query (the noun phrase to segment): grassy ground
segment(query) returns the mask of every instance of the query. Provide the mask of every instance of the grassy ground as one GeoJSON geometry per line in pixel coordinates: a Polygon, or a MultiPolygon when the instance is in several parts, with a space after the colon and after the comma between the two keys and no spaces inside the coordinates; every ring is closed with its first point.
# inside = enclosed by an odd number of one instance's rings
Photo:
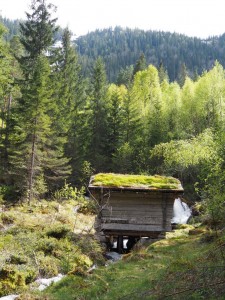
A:
{"type": "MultiPolygon", "coordinates": [[[[106,267],[100,267],[91,274],[77,271],[63,279],[62,281],[52,286],[39,296],[37,295],[29,299],[68,300],[76,299],[83,300],[105,300],[160,299],[225,299],[225,253],[224,248],[225,234],[222,232],[217,233],[206,230],[198,229],[192,229],[188,235],[190,228],[184,228],[176,231],[166,239],[157,242],[149,246],[140,248],[124,256],[122,260],[106,267]]],[[[26,294],[23,299],[28,299],[26,294]]]]}
{"type": "MultiPolygon", "coordinates": [[[[87,269],[95,262],[103,263],[102,250],[99,243],[95,240],[93,227],[95,215],[89,214],[83,214],[77,210],[80,201],[60,201],[62,202],[50,201],[50,202],[42,200],[41,202],[35,202],[30,205],[17,205],[9,208],[1,207],[0,218],[0,297],[12,293],[20,293],[29,290],[32,286],[34,281],[39,277],[49,278],[60,273],[66,274],[79,268],[83,270],[87,269]]],[[[87,207],[83,206],[81,211],[85,211],[87,207]]]]}
{"type": "MultiPolygon", "coordinates": [[[[94,216],[77,212],[78,201],[51,202],[43,201],[35,203],[31,206],[23,205],[13,207],[0,213],[0,296],[14,293],[21,294],[19,300],[99,300],[177,299],[225,299],[225,230],[214,232],[206,228],[186,226],[167,234],[167,238],[149,245],[144,245],[137,247],[130,253],[124,255],[122,261],[104,266],[105,262],[102,256],[102,249],[93,236],[93,228],[94,216]],[[49,277],[57,275],[58,273],[69,274],[58,283],[53,285],[43,292],[33,292],[34,280],[38,277],[49,277]],[[98,264],[98,268],[88,273],[88,269],[94,263],[98,264]]],[[[81,211],[86,211],[85,206],[81,211]]]]}

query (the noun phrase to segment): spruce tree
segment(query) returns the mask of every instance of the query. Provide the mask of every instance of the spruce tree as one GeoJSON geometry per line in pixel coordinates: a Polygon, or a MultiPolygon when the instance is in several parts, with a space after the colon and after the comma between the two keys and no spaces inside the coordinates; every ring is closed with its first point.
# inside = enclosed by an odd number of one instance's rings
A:
{"type": "Polygon", "coordinates": [[[147,65],[146,63],[146,59],[144,53],[141,53],[141,54],[134,67],[133,74],[133,78],[138,71],[142,71],[146,69],[147,65]]]}
{"type": "Polygon", "coordinates": [[[57,27],[55,25],[57,19],[51,19],[51,13],[55,11],[56,7],[52,4],[47,4],[47,0],[32,0],[31,7],[31,13],[26,12],[27,19],[25,23],[20,23],[21,41],[25,49],[27,54],[30,59],[34,59],[40,55],[45,53],[53,43],[54,34],[57,30],[57,27]]]}
{"type": "Polygon", "coordinates": [[[124,132],[125,128],[124,127],[124,108],[123,106],[127,91],[124,85],[119,87],[113,84],[109,88],[108,92],[107,109],[107,129],[106,127],[107,135],[107,139],[105,147],[105,152],[108,158],[107,169],[109,171],[113,171],[113,165],[114,157],[123,140],[124,132]]]}
{"type": "MultiPolygon", "coordinates": [[[[16,185],[21,185],[21,189],[28,198],[30,202],[34,195],[38,195],[40,192],[39,185],[44,185],[43,178],[43,164],[42,164],[44,156],[47,138],[50,133],[51,120],[48,114],[51,107],[50,99],[52,92],[49,88],[50,82],[49,80],[50,68],[48,61],[44,56],[40,55],[36,60],[36,63],[33,67],[33,74],[32,81],[29,82],[29,91],[27,87],[22,87],[22,97],[19,101],[16,113],[17,113],[17,133],[15,133],[15,151],[12,153],[11,158],[12,172],[15,176],[14,180],[19,180],[16,185]]],[[[42,187],[42,192],[44,192],[42,187]]]]}
{"type": "Polygon", "coordinates": [[[33,0],[31,6],[31,13],[27,13],[27,21],[21,25],[21,41],[25,50],[25,54],[20,60],[24,76],[24,79],[21,85],[22,96],[19,102],[17,110],[18,128],[19,128],[15,146],[17,148],[12,155],[12,162],[15,167],[13,171],[24,187],[19,189],[23,190],[23,195],[26,196],[30,203],[33,197],[43,193],[57,185],[52,183],[52,181],[62,180],[68,173],[66,166],[69,160],[63,159],[63,151],[61,145],[61,138],[54,125],[54,116],[57,109],[57,104],[53,102],[54,98],[52,97],[54,86],[51,80],[51,76],[52,72],[48,57],[49,53],[48,51],[53,42],[54,33],[56,29],[55,25],[56,19],[51,19],[51,11],[55,7],[51,4],[47,4],[45,0],[33,0]]]}
{"type": "Polygon", "coordinates": [[[80,171],[82,167],[82,163],[86,158],[87,149],[86,145],[87,137],[87,126],[85,126],[87,118],[85,114],[86,91],[84,81],[82,76],[79,62],[75,47],[71,39],[71,33],[67,27],[63,32],[62,41],[62,47],[55,50],[56,54],[53,58],[53,64],[55,68],[52,78],[54,85],[54,94],[53,96],[57,105],[57,109],[55,112],[53,117],[54,121],[54,126],[61,138],[61,146],[65,151],[66,156],[70,158],[70,163],[73,176],[71,176],[70,181],[77,184],[79,180],[77,179],[80,175],[80,171]]]}
{"type": "Polygon", "coordinates": [[[90,102],[91,113],[90,122],[90,129],[91,133],[90,142],[90,153],[91,161],[95,170],[99,171],[103,170],[106,163],[106,159],[104,151],[105,147],[106,137],[106,77],[105,66],[101,58],[98,58],[95,63],[93,68],[91,81],[92,85],[92,90],[90,102]]]}
{"type": "Polygon", "coordinates": [[[16,85],[16,80],[19,76],[19,69],[15,59],[12,54],[9,46],[3,39],[6,29],[0,23],[0,162],[0,175],[3,182],[7,184],[10,182],[9,167],[9,156],[11,139],[10,135],[12,128],[12,121],[13,119],[12,110],[15,105],[15,100],[19,95],[19,91],[17,83],[16,85]]]}

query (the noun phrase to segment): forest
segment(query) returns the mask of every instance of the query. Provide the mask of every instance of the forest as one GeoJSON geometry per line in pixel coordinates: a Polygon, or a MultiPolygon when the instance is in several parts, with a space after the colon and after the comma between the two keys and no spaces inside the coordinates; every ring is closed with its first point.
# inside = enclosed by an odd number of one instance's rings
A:
{"type": "Polygon", "coordinates": [[[131,76],[124,78],[124,84],[109,83],[103,58],[99,56],[93,63],[90,73],[86,78],[83,74],[79,56],[71,39],[71,33],[67,27],[62,34],[62,47],[54,47],[54,38],[57,31],[56,20],[50,18],[52,6],[44,7],[37,1],[26,21],[20,24],[20,35],[14,35],[8,42],[4,38],[7,29],[1,24],[1,116],[0,138],[1,156],[1,188],[6,199],[27,199],[49,197],[67,181],[79,187],[86,185],[91,174],[98,172],[138,173],[172,175],[181,179],[187,191],[196,200],[210,192],[211,185],[215,188],[220,184],[216,178],[220,177],[222,186],[223,143],[225,91],[224,69],[217,60],[211,69],[192,79],[186,74],[180,82],[170,80],[164,65],[147,65],[144,54],[140,55],[134,66],[131,76]],[[195,193],[194,183],[198,185],[199,193],[195,193]],[[43,8],[47,12],[43,15],[43,8]],[[204,193],[199,192],[203,189],[204,193]]]}
{"type": "MultiPolygon", "coordinates": [[[[190,37],[180,34],[168,32],[124,28],[117,26],[114,28],[110,28],[94,31],[82,36],[77,37],[75,33],[72,34],[72,43],[75,47],[78,55],[80,64],[82,69],[82,73],[85,77],[89,77],[93,65],[98,56],[102,57],[105,67],[108,82],[112,83],[123,84],[132,79],[132,74],[136,63],[142,55],[145,59],[145,66],[152,64],[158,68],[162,66],[166,69],[170,81],[176,81],[182,84],[185,76],[188,76],[194,80],[204,71],[209,70],[213,67],[214,62],[218,60],[224,68],[225,67],[224,52],[224,44],[225,35],[208,37],[207,39],[202,39],[194,37],[190,37]]],[[[24,21],[14,20],[15,21],[0,17],[0,21],[7,27],[8,31],[3,38],[8,41],[15,35],[20,35],[19,23],[24,21]]],[[[54,38],[58,41],[62,41],[63,29],[60,26],[54,34],[54,38]]]]}
{"type": "Polygon", "coordinates": [[[198,74],[202,74],[203,71],[211,69],[215,60],[218,60],[223,66],[225,65],[223,53],[224,45],[224,35],[217,37],[210,37],[206,39],[195,38],[175,33],[159,31],[146,31],[137,29],[122,28],[118,26],[117,27],[94,31],[82,36],[78,37],[74,42],[81,57],[81,62],[84,69],[84,75],[89,73],[91,65],[98,56],[101,56],[106,66],[107,79],[111,82],[124,83],[121,79],[124,75],[128,76],[141,54],[145,56],[147,65],[152,64],[158,67],[162,64],[167,71],[170,81],[175,81],[182,82],[182,78],[187,75],[194,80],[198,74]]]}
{"type": "Polygon", "coordinates": [[[56,194],[69,186],[85,191],[91,175],[100,172],[110,172],[130,174],[155,174],[173,176],[180,179],[184,187],[185,192],[184,196],[190,204],[200,203],[206,223],[223,229],[225,209],[224,202],[225,128],[225,71],[223,67],[222,46],[217,48],[221,62],[217,59],[217,52],[212,50],[213,38],[204,43],[199,40],[167,33],[158,33],[158,39],[152,31],[145,35],[142,31],[134,30],[137,37],[136,42],[142,44],[146,51],[131,51],[135,40],[123,39],[126,44],[123,54],[117,61],[116,51],[121,51],[122,35],[131,35],[131,31],[118,28],[91,33],[86,37],[81,37],[74,43],[69,27],[61,31],[62,46],[56,47],[55,42],[58,29],[57,20],[52,18],[53,5],[41,0],[34,0],[26,20],[19,24],[19,33],[6,38],[7,28],[0,22],[0,202],[6,205],[17,202],[30,204],[34,200],[52,199],[56,194]],[[190,55],[195,56],[193,44],[203,49],[200,53],[201,61],[196,56],[196,62],[192,60],[192,66],[188,66],[188,56],[184,59],[183,72],[171,74],[171,67],[180,68],[171,57],[175,57],[179,48],[174,45],[170,47],[168,40],[176,37],[176,43],[190,55]],[[104,47],[104,35],[118,37],[117,32],[120,32],[121,41],[112,46],[104,47]],[[160,49],[160,38],[167,44],[169,57],[162,48],[161,57],[156,56],[158,48],[150,49],[155,42],[160,49]],[[111,57],[116,58],[112,65],[116,66],[109,76],[110,64],[106,69],[105,59],[112,61],[111,57]],[[101,52],[90,46],[91,41],[97,38],[101,52]],[[148,51],[152,52],[152,63],[148,61],[148,51]],[[115,81],[116,69],[121,72],[115,81]],[[84,73],[85,63],[88,67],[84,73]],[[91,54],[87,51],[96,52],[91,54]]]}

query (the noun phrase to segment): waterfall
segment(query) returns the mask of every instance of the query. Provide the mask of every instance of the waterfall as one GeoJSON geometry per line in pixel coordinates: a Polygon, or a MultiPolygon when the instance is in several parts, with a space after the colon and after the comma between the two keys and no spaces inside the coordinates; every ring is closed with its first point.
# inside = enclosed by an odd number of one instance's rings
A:
{"type": "Polygon", "coordinates": [[[176,198],[178,199],[175,199],[173,209],[173,217],[171,221],[172,224],[186,224],[191,215],[191,210],[185,202],[182,202],[180,198],[176,198]]]}

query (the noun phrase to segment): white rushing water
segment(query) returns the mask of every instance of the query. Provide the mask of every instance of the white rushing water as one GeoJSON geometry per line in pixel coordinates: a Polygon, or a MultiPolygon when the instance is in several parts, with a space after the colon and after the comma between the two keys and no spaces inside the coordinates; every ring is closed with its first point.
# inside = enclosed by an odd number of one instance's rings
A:
{"type": "Polygon", "coordinates": [[[173,217],[171,221],[171,223],[180,224],[186,224],[191,215],[191,210],[185,202],[182,202],[180,198],[176,198],[178,199],[175,199],[173,209],[173,217]]]}
{"type": "Polygon", "coordinates": [[[1,300],[13,300],[19,297],[19,295],[7,295],[9,296],[0,297],[1,300]]]}
{"type": "MultiPolygon", "coordinates": [[[[38,290],[42,291],[46,288],[53,283],[60,281],[64,276],[65,275],[59,274],[57,276],[50,278],[40,278],[35,281],[38,285],[38,290]]],[[[20,296],[18,295],[7,295],[9,296],[0,297],[0,300],[15,300],[20,296]]]]}

